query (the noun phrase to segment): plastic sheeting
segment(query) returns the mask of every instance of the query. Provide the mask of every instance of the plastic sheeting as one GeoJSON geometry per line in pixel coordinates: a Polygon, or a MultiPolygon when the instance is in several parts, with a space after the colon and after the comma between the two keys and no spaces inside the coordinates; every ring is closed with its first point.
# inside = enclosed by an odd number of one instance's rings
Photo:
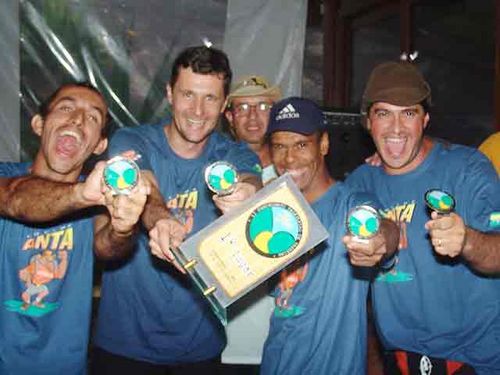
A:
{"type": "Polygon", "coordinates": [[[307,0],[230,0],[228,6],[228,12],[224,44],[224,49],[229,55],[235,76],[254,74],[264,75],[273,82],[279,84],[285,96],[300,95],[301,89],[306,24],[307,0]]]}
{"type": "Polygon", "coordinates": [[[218,48],[226,47],[236,76],[250,71],[268,75],[270,79],[283,84],[286,94],[299,94],[302,71],[302,57],[305,28],[305,0],[271,0],[249,1],[147,0],[140,2],[132,0],[9,0],[9,6],[4,6],[0,15],[2,42],[14,45],[13,51],[20,45],[20,60],[4,57],[0,62],[0,68],[9,75],[4,81],[0,108],[10,108],[10,114],[3,110],[0,119],[2,138],[0,160],[18,160],[20,131],[20,159],[29,161],[34,155],[39,143],[29,127],[29,121],[41,102],[62,83],[77,80],[88,80],[103,92],[110,106],[114,127],[128,126],[159,121],[169,116],[169,109],[165,97],[165,84],[168,80],[173,59],[184,47],[201,44],[206,37],[218,48]],[[14,114],[19,112],[12,103],[19,102],[21,92],[21,115],[19,121],[14,114]]]}
{"type": "Polygon", "coordinates": [[[0,80],[2,89],[0,91],[0,160],[19,161],[20,139],[19,120],[20,114],[19,95],[19,39],[18,16],[18,3],[14,0],[9,0],[2,4],[2,9],[0,13],[0,52],[0,80]]]}

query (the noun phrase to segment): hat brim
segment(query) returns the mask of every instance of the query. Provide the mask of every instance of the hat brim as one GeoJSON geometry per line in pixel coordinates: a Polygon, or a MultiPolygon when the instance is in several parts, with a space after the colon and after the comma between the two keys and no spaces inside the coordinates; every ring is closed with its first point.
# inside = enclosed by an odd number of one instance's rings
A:
{"type": "Polygon", "coordinates": [[[274,86],[264,89],[260,86],[247,86],[241,88],[237,90],[233,93],[230,93],[229,97],[228,97],[230,101],[235,98],[252,96],[250,97],[258,96],[262,96],[272,98],[275,102],[281,98],[281,92],[278,86],[274,86]]]}
{"type": "Polygon", "coordinates": [[[430,101],[430,89],[427,85],[427,92],[422,92],[422,89],[418,88],[413,89],[409,89],[406,87],[399,88],[397,87],[381,91],[375,96],[369,98],[365,97],[363,98],[362,107],[362,113],[366,113],[368,107],[374,103],[379,102],[383,102],[399,106],[410,106],[414,105],[419,104],[425,100],[430,101]]]}

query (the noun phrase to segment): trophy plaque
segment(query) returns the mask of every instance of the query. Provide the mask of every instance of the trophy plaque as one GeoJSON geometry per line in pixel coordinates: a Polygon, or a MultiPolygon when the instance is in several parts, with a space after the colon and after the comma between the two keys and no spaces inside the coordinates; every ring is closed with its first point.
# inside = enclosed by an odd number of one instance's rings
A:
{"type": "Polygon", "coordinates": [[[223,324],[227,324],[227,307],[234,302],[328,237],[328,233],[319,220],[289,175],[284,175],[264,187],[245,203],[219,218],[214,222],[187,240],[177,249],[172,250],[176,258],[184,268],[207,299],[216,315],[223,324]]]}

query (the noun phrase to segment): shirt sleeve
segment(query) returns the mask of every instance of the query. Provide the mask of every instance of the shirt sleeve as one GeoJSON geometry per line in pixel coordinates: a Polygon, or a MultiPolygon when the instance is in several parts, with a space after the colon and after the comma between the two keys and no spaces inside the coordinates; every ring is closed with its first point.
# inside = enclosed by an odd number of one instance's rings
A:
{"type": "Polygon", "coordinates": [[[124,152],[132,150],[140,156],[136,162],[140,169],[150,170],[152,169],[147,156],[148,148],[146,144],[147,143],[143,137],[139,136],[138,132],[134,129],[123,128],[117,131],[112,137],[108,149],[108,157],[111,158],[124,152]]]}
{"type": "Polygon", "coordinates": [[[28,167],[21,163],[7,162],[0,162],[0,177],[15,177],[25,175],[29,174],[28,173],[28,167]]]}
{"type": "Polygon", "coordinates": [[[253,174],[260,177],[260,171],[256,167],[260,167],[260,162],[257,155],[244,143],[239,142],[233,144],[228,151],[226,158],[227,161],[235,166],[239,173],[248,173],[253,174]]]}
{"type": "Polygon", "coordinates": [[[463,218],[466,224],[471,227],[482,232],[495,231],[500,231],[500,221],[498,217],[500,214],[500,186],[498,176],[492,165],[486,157],[479,152],[474,151],[468,159],[466,167],[459,179],[457,185],[463,189],[463,193],[457,201],[457,211],[463,218]]]}

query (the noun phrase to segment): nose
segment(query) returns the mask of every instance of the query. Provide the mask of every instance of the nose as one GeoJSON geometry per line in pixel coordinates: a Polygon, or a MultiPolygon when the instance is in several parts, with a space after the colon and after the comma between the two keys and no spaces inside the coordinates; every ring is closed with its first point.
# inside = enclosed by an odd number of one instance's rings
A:
{"type": "Polygon", "coordinates": [[[199,98],[195,100],[193,104],[193,110],[196,116],[200,116],[203,114],[204,110],[204,105],[203,98],[199,98]]]}
{"type": "Polygon", "coordinates": [[[253,105],[249,106],[249,112],[248,117],[251,118],[256,118],[257,116],[257,105],[253,105]]]}
{"type": "Polygon", "coordinates": [[[294,162],[295,158],[293,148],[292,149],[291,147],[286,150],[285,160],[288,166],[294,162]]]}
{"type": "Polygon", "coordinates": [[[393,130],[395,134],[400,134],[403,125],[402,122],[401,115],[397,115],[399,116],[394,116],[393,126],[393,130]]]}
{"type": "Polygon", "coordinates": [[[83,123],[84,112],[81,110],[75,110],[71,118],[71,123],[79,126],[80,125],[83,123]]]}

